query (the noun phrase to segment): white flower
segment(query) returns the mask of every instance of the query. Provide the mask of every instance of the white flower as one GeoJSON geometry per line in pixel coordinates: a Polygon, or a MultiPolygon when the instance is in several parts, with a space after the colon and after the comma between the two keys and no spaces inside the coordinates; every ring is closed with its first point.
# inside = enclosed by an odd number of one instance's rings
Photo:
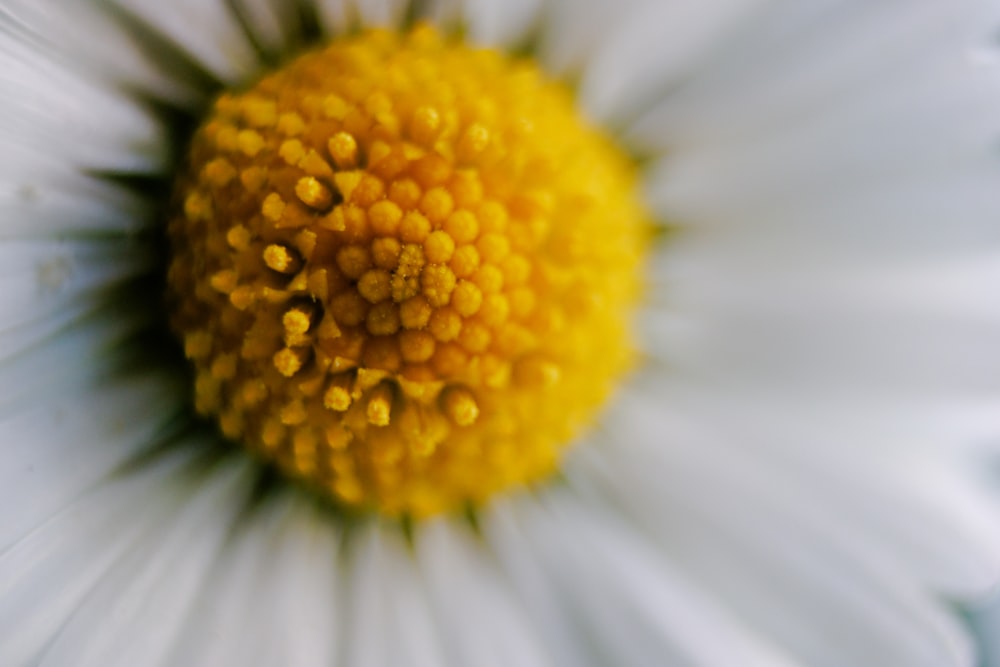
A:
{"type": "Polygon", "coordinates": [[[765,665],[945,667],[974,664],[974,650],[951,605],[985,591],[997,579],[1000,545],[993,511],[962,474],[956,454],[995,377],[995,274],[988,263],[997,243],[1000,83],[989,38],[1000,15],[987,1],[841,2],[485,0],[427,3],[252,0],[99,1],[9,0],[0,8],[0,626],[0,665],[397,665],[408,666],[765,665]],[[537,58],[556,76],[578,81],[581,107],[644,159],[647,200],[657,216],[681,230],[656,249],[642,331],[646,363],[567,461],[560,482],[495,499],[469,523],[446,517],[415,524],[410,535],[388,520],[341,521],[286,485],[267,485],[244,455],[223,453],[190,420],[186,382],[157,347],[162,250],[156,202],[177,148],[171,129],[201,108],[219,85],[237,85],[317,33],[336,37],[352,24],[397,24],[407,12],[445,24],[463,16],[473,42],[510,47],[533,35],[537,58]]]}

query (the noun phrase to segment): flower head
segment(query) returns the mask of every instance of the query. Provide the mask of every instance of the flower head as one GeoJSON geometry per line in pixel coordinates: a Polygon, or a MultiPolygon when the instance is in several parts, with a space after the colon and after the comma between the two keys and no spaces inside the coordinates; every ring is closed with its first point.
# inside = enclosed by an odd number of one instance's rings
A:
{"type": "Polygon", "coordinates": [[[560,456],[633,358],[628,332],[635,307],[645,226],[630,163],[603,137],[581,122],[564,90],[545,80],[535,67],[504,58],[497,53],[444,42],[432,28],[424,26],[403,35],[370,31],[302,56],[240,95],[220,97],[194,138],[177,194],[179,211],[169,228],[173,251],[168,275],[175,327],[197,369],[194,403],[203,414],[217,415],[221,430],[345,503],[419,516],[486,500],[499,490],[552,473],[560,456]]]}
{"type": "Polygon", "coordinates": [[[990,373],[992,291],[980,288],[996,222],[997,84],[988,29],[998,18],[989,3],[743,2],[380,2],[365,0],[108,0],[64,5],[53,0],[11,0],[0,12],[0,387],[0,623],[0,664],[103,665],[693,665],[969,666],[975,654],[950,605],[994,584],[1000,555],[992,510],[960,471],[956,454],[990,373]],[[225,439],[246,443],[266,461],[257,463],[225,439]],[[305,479],[337,503],[302,492],[305,479]]]}

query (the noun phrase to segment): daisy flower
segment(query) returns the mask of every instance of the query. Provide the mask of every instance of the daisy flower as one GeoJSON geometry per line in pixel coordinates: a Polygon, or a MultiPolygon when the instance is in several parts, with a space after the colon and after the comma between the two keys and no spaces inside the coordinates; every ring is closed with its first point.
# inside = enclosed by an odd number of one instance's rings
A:
{"type": "Polygon", "coordinates": [[[993,509],[962,472],[955,453],[989,389],[995,324],[988,265],[996,237],[1000,88],[991,38],[1000,13],[990,2],[493,0],[92,0],[6,0],[0,10],[0,351],[0,665],[640,666],[653,665],[966,666],[977,659],[956,607],[996,582],[1000,551],[993,509]]]}

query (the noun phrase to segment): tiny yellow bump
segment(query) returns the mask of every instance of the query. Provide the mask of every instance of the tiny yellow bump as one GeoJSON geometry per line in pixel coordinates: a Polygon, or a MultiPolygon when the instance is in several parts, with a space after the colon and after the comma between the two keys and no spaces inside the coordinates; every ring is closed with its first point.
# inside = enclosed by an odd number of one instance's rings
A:
{"type": "Polygon", "coordinates": [[[476,244],[482,261],[493,264],[498,264],[510,253],[510,244],[508,239],[500,233],[492,232],[481,235],[476,244]]]}
{"type": "Polygon", "coordinates": [[[351,406],[351,398],[349,393],[345,390],[339,387],[331,387],[324,396],[324,404],[328,409],[340,412],[346,411],[351,406]]]}
{"type": "Polygon", "coordinates": [[[358,290],[363,297],[371,303],[375,304],[390,298],[391,296],[391,285],[392,277],[387,270],[379,269],[374,269],[366,272],[360,277],[358,284],[358,290]]]}
{"type": "Polygon", "coordinates": [[[185,335],[184,340],[184,348],[186,357],[193,360],[206,358],[211,353],[212,347],[212,335],[207,331],[194,331],[185,335]]]}
{"type": "Polygon", "coordinates": [[[479,407],[472,393],[463,388],[454,388],[445,392],[443,400],[443,408],[450,420],[459,426],[468,427],[475,423],[479,416],[479,407]]]}
{"type": "Polygon", "coordinates": [[[212,275],[210,281],[212,288],[221,293],[228,294],[232,292],[236,287],[238,283],[238,276],[235,270],[227,270],[219,271],[212,275]]]}
{"type": "Polygon", "coordinates": [[[366,208],[372,206],[383,197],[385,188],[383,181],[377,176],[370,174],[364,174],[360,179],[350,195],[350,200],[359,207],[366,208]]]}
{"type": "Polygon", "coordinates": [[[246,310],[253,305],[256,299],[256,291],[253,285],[243,285],[235,288],[229,295],[229,299],[234,307],[241,311],[246,310]]]}
{"type": "Polygon", "coordinates": [[[261,435],[261,439],[266,448],[273,450],[278,448],[284,440],[286,436],[286,429],[281,423],[279,419],[275,419],[265,421],[262,427],[261,435]]]}
{"type": "Polygon", "coordinates": [[[302,367],[302,361],[297,352],[289,348],[284,348],[275,354],[273,358],[273,365],[284,377],[293,377],[302,367]]]}
{"type": "Polygon", "coordinates": [[[299,136],[305,129],[306,125],[302,118],[298,113],[292,112],[287,112],[281,114],[278,120],[277,129],[280,134],[287,136],[299,136]]]}
{"type": "Polygon", "coordinates": [[[425,216],[420,213],[415,211],[410,211],[402,220],[399,227],[400,238],[404,243],[419,244],[423,242],[431,232],[431,223],[425,216]]]}
{"type": "Polygon", "coordinates": [[[215,136],[215,145],[220,151],[228,153],[233,153],[239,150],[239,130],[231,126],[226,126],[219,129],[215,136]]]}
{"type": "Polygon", "coordinates": [[[455,249],[455,242],[444,230],[438,230],[431,233],[425,240],[423,245],[426,259],[432,263],[447,263],[451,258],[455,249]]]}
{"type": "Polygon", "coordinates": [[[465,278],[471,276],[479,268],[480,262],[479,252],[474,245],[464,245],[457,248],[454,252],[449,264],[450,267],[456,276],[460,278],[465,278]]]}
{"type": "MultiPolygon", "coordinates": [[[[293,426],[301,424],[308,418],[308,414],[302,402],[298,401],[294,401],[281,408],[280,415],[281,423],[287,426],[293,426]]],[[[302,431],[296,431],[295,433],[296,437],[302,431]]]]}
{"type": "MultiPolygon", "coordinates": [[[[434,187],[424,193],[419,204],[419,208],[431,222],[437,223],[441,223],[447,219],[452,212],[454,207],[454,201],[451,193],[445,187],[434,187]]],[[[463,240],[455,238],[456,242],[463,240]]]]}
{"type": "Polygon", "coordinates": [[[195,221],[210,221],[213,216],[213,211],[212,202],[200,193],[196,192],[192,192],[186,198],[184,204],[184,213],[188,220],[195,221]]]}
{"type": "Polygon", "coordinates": [[[333,202],[333,196],[330,190],[324,185],[318,181],[315,177],[310,176],[301,178],[297,182],[295,188],[296,195],[301,202],[314,209],[319,210],[324,210],[330,207],[333,202]]]}
{"type": "Polygon", "coordinates": [[[466,318],[470,317],[478,312],[483,301],[483,295],[479,288],[472,282],[466,280],[462,280],[457,283],[451,298],[451,303],[453,307],[461,316],[466,318]]]}
{"type": "Polygon", "coordinates": [[[400,320],[398,308],[395,304],[390,301],[377,304],[370,309],[367,315],[366,322],[367,329],[372,335],[381,336],[386,336],[394,334],[400,329],[400,320]]]}
{"type": "Polygon", "coordinates": [[[336,263],[341,272],[346,276],[353,279],[359,279],[372,265],[372,260],[370,250],[366,247],[358,245],[352,245],[341,248],[336,254],[336,263]]]}
{"type": "Polygon", "coordinates": [[[298,139],[290,139],[282,142],[279,147],[279,154],[286,163],[291,166],[296,166],[305,156],[306,152],[302,142],[298,139]]]}
{"type": "Polygon", "coordinates": [[[400,306],[400,315],[402,325],[408,329],[421,329],[427,325],[433,312],[433,308],[423,296],[415,296],[402,302],[400,306]]]}
{"type": "Polygon", "coordinates": [[[435,152],[431,152],[418,158],[412,165],[412,173],[419,185],[426,189],[445,185],[452,173],[452,165],[442,156],[435,152]]]}
{"type": "Polygon", "coordinates": [[[263,137],[257,132],[253,130],[244,130],[239,132],[238,137],[238,145],[241,152],[248,157],[255,157],[264,148],[265,144],[263,137]]]}
{"type": "Polygon", "coordinates": [[[223,188],[235,179],[237,172],[235,168],[229,160],[219,157],[206,164],[203,170],[203,180],[212,187],[219,189],[223,188]]]}
{"type": "Polygon", "coordinates": [[[277,121],[277,108],[276,104],[273,100],[259,99],[245,101],[243,109],[244,117],[251,126],[258,128],[264,128],[275,125],[277,121]]]}
{"type": "Polygon", "coordinates": [[[456,244],[460,245],[472,243],[477,238],[479,231],[479,223],[477,219],[471,212],[464,210],[460,210],[451,214],[444,223],[443,229],[449,234],[456,244]]]}
{"type": "Polygon", "coordinates": [[[375,234],[386,236],[390,236],[395,235],[403,217],[403,213],[399,206],[390,200],[382,200],[372,205],[368,210],[368,220],[375,234]]]}
{"type": "Polygon", "coordinates": [[[272,192],[263,201],[261,205],[261,212],[263,216],[272,222],[276,223],[281,220],[287,205],[279,194],[272,192]]]}
{"type": "Polygon", "coordinates": [[[447,306],[434,311],[429,320],[429,330],[438,341],[445,342],[453,340],[458,337],[462,327],[462,318],[457,312],[447,306]]]}
{"type": "Polygon", "coordinates": [[[468,320],[463,323],[462,329],[457,339],[460,345],[471,353],[481,353],[486,351],[492,339],[492,335],[490,331],[481,321],[472,320],[468,320]]]}
{"type": "Polygon", "coordinates": [[[282,318],[283,327],[286,335],[305,334],[310,328],[312,324],[312,314],[303,308],[292,308],[285,312],[282,318]]]}
{"type": "Polygon", "coordinates": [[[371,424],[377,426],[386,426],[390,423],[392,402],[392,390],[388,386],[383,384],[375,388],[372,392],[367,404],[366,411],[367,420],[371,424]]]}
{"type": "Polygon", "coordinates": [[[373,261],[375,265],[387,271],[391,271],[397,268],[402,250],[402,246],[397,238],[391,237],[378,238],[374,240],[371,247],[373,261]]]}
{"type": "Polygon", "coordinates": [[[484,294],[490,294],[500,292],[503,286],[503,275],[498,267],[487,264],[482,266],[471,276],[471,280],[477,285],[484,294]]]}
{"type": "Polygon", "coordinates": [[[476,210],[476,218],[483,232],[502,232],[506,228],[508,221],[508,214],[506,209],[496,201],[487,201],[481,203],[476,210]]]}
{"type": "Polygon", "coordinates": [[[251,239],[251,233],[244,225],[240,224],[232,227],[227,231],[226,238],[228,245],[235,250],[242,251],[246,250],[249,246],[251,239]]]}
{"type": "Polygon", "coordinates": [[[358,153],[358,146],[354,137],[346,132],[338,132],[330,138],[327,145],[329,153],[336,164],[340,169],[349,169],[355,167],[357,163],[358,153]]]}
{"type": "Polygon", "coordinates": [[[414,113],[410,125],[410,134],[414,142],[421,145],[430,146],[436,140],[442,125],[441,115],[438,110],[432,107],[423,106],[418,108],[414,113]]]}
{"type": "Polygon", "coordinates": [[[456,277],[449,267],[440,265],[432,265],[425,268],[421,275],[421,286],[423,295],[431,305],[436,307],[446,305],[449,301],[456,284],[456,277]]]}
{"type": "Polygon", "coordinates": [[[422,195],[422,191],[419,185],[414,181],[410,179],[400,179],[392,182],[388,195],[390,200],[397,204],[400,208],[408,210],[416,207],[422,195]]]}
{"type": "Polygon", "coordinates": [[[240,172],[240,180],[242,185],[248,193],[255,193],[261,190],[267,184],[268,178],[267,171],[258,166],[250,166],[240,172]]]}
{"type": "Polygon", "coordinates": [[[356,292],[350,291],[339,294],[332,299],[330,306],[330,311],[337,323],[346,326],[356,326],[360,324],[364,321],[368,311],[368,303],[356,292]]]}
{"type": "Polygon", "coordinates": [[[516,363],[514,367],[514,378],[519,385],[530,387],[551,387],[559,381],[561,375],[558,365],[541,358],[526,358],[516,363]]]}
{"type": "Polygon", "coordinates": [[[241,388],[240,395],[243,402],[247,407],[257,406],[266,399],[269,393],[267,384],[258,378],[247,381],[241,388]]]}
{"type": "Polygon", "coordinates": [[[322,102],[322,111],[325,117],[335,120],[344,120],[347,116],[350,110],[350,105],[342,98],[334,93],[324,98],[322,102]]]}
{"type": "Polygon", "coordinates": [[[280,273],[287,274],[296,273],[300,268],[302,263],[296,252],[286,246],[277,244],[271,244],[266,246],[262,254],[262,257],[267,267],[280,273]]]}
{"type": "Polygon", "coordinates": [[[213,377],[219,380],[227,380],[231,379],[236,375],[238,359],[237,355],[230,353],[218,355],[213,361],[210,367],[210,372],[213,377]]]}
{"type": "Polygon", "coordinates": [[[406,330],[400,336],[400,351],[403,358],[406,362],[417,363],[424,362],[430,359],[433,355],[435,348],[435,340],[432,334],[426,331],[406,330]]]}
{"type": "Polygon", "coordinates": [[[478,123],[473,123],[465,130],[459,143],[459,154],[461,159],[468,161],[473,160],[488,147],[490,140],[490,133],[488,128],[478,123]]]}

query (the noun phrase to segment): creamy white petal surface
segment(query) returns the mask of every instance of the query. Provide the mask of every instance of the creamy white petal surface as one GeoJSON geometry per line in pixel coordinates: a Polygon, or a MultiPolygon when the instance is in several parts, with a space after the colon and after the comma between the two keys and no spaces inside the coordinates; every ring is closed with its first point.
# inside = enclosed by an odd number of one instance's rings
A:
{"type": "Polygon", "coordinates": [[[1000,579],[1000,515],[964,471],[966,441],[996,428],[984,410],[1000,389],[998,266],[1000,255],[1000,61],[991,42],[1000,11],[989,1],[770,1],[432,0],[411,8],[405,0],[98,0],[66,6],[56,0],[8,0],[0,11],[0,506],[0,665],[259,665],[596,667],[602,665],[961,667],[976,664],[975,648],[953,605],[982,595],[1000,579]],[[145,348],[141,334],[157,326],[156,298],[141,297],[159,267],[156,200],[138,186],[164,176],[178,148],[162,113],[195,113],[219,86],[243,83],[318,30],[331,36],[360,25],[396,25],[411,13],[465,28],[471,40],[500,47],[532,43],[549,71],[577,82],[582,108],[646,161],[645,185],[654,213],[680,230],[654,252],[641,331],[646,364],[569,458],[562,478],[548,487],[511,494],[479,512],[476,527],[449,517],[416,525],[411,535],[382,520],[346,521],[287,488],[266,492],[258,470],[238,454],[222,454],[189,419],[182,373],[145,348]]]}
{"type": "MultiPolygon", "coordinates": [[[[994,586],[989,593],[974,600],[969,610],[970,622],[975,631],[981,651],[981,666],[986,667],[995,667],[1000,664],[1000,586],[994,586]]],[[[974,468],[982,476],[984,484],[989,488],[995,506],[1000,506],[1000,483],[997,450],[1000,440],[991,438],[979,443],[986,452],[979,452],[979,456],[972,462],[974,468]]],[[[984,528],[992,533],[1000,532],[1000,524],[995,521],[991,525],[984,528]]]]}

